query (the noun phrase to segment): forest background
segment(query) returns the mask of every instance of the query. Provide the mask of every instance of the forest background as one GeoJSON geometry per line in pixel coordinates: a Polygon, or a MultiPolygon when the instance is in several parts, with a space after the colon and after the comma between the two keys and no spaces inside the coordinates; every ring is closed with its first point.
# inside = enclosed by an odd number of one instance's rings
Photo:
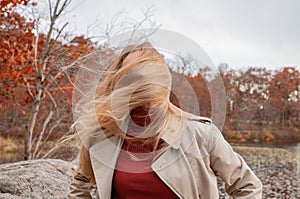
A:
{"type": "MultiPolygon", "coordinates": [[[[97,60],[115,56],[114,52],[105,45],[99,43],[93,36],[79,35],[67,31],[68,22],[63,18],[68,14],[67,9],[72,0],[60,0],[49,2],[48,18],[34,11],[39,3],[29,0],[1,0],[0,5],[0,127],[0,163],[50,157],[60,158],[69,160],[74,157],[73,141],[66,136],[74,134],[70,128],[72,121],[72,92],[74,88],[76,73],[81,66],[92,64],[104,69],[103,65],[97,60]]],[[[225,123],[222,133],[228,141],[242,143],[291,143],[300,142],[300,72],[298,66],[283,66],[279,69],[272,69],[261,67],[249,67],[245,69],[233,69],[226,64],[219,64],[218,71],[223,80],[226,93],[226,116],[225,123]]],[[[185,74],[185,77],[193,88],[197,96],[201,115],[211,117],[211,101],[207,83],[214,83],[215,77],[211,68],[202,66],[196,75],[185,74]]],[[[153,12],[150,8],[144,12],[144,18],[137,22],[119,22],[117,17],[112,20],[111,24],[106,24],[102,35],[102,39],[122,31],[125,26],[137,29],[147,26],[154,30],[160,27],[153,20],[153,12]]],[[[171,62],[179,70],[175,71],[182,74],[187,67],[186,62],[171,62]]]]}

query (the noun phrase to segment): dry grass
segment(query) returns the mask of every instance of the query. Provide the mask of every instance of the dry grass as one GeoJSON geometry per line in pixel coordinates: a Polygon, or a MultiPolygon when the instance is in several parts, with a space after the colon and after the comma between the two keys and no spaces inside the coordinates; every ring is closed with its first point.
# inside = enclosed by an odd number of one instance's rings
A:
{"type": "MultiPolygon", "coordinates": [[[[10,137],[0,136],[0,164],[3,163],[8,163],[15,162],[23,160],[24,150],[24,144],[22,139],[10,137]]],[[[68,161],[70,161],[76,158],[78,151],[78,144],[76,140],[72,140],[67,142],[53,141],[49,141],[47,142],[45,147],[42,151],[41,153],[41,157],[47,154],[48,154],[48,152],[52,150],[52,154],[51,152],[46,158],[53,158],[62,159],[68,161]]]]}
{"type": "Polygon", "coordinates": [[[0,159],[0,163],[13,162],[18,161],[22,159],[22,153],[23,155],[22,148],[21,148],[23,145],[22,140],[9,137],[6,137],[0,136],[0,155],[1,153],[0,159]]]}

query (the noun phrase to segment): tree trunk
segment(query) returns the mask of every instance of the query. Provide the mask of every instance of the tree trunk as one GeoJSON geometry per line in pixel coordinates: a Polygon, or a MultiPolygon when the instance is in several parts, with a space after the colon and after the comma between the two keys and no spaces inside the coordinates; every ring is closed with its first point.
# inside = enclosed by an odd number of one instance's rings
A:
{"type": "Polygon", "coordinates": [[[31,116],[28,123],[26,131],[24,140],[25,142],[25,151],[24,158],[25,160],[29,160],[32,159],[32,142],[34,129],[39,111],[41,103],[42,90],[39,90],[36,96],[35,97],[35,102],[32,109],[31,114],[31,116]]]}

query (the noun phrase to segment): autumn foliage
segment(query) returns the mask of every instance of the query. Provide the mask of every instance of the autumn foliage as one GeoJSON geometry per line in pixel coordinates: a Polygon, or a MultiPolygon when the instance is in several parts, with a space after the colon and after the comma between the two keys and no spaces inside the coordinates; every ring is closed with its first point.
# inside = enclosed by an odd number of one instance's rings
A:
{"type": "MultiPolygon", "coordinates": [[[[61,130],[62,123],[71,123],[70,111],[71,103],[71,96],[76,68],[80,62],[81,57],[91,52],[94,48],[91,42],[82,36],[75,36],[69,40],[61,40],[61,38],[67,38],[63,34],[63,27],[56,27],[55,22],[67,4],[67,0],[60,4],[57,1],[57,5],[53,9],[50,18],[51,22],[46,32],[37,32],[36,22],[28,17],[23,16],[15,10],[21,6],[27,6],[30,4],[33,8],[37,3],[29,1],[1,1],[0,42],[0,65],[1,69],[0,78],[0,97],[2,114],[5,122],[7,122],[7,116],[13,117],[13,125],[18,125],[25,131],[19,136],[24,136],[25,152],[25,159],[37,158],[41,156],[40,151],[45,145],[45,138],[51,139],[55,135],[54,131],[61,130]],[[17,122],[15,118],[19,118],[17,122]]],[[[6,130],[7,134],[11,134],[10,130],[6,130]]],[[[64,127],[64,131],[68,132],[64,127]]],[[[15,135],[19,133],[14,132],[15,135]]]]}
{"type": "MultiPolygon", "coordinates": [[[[53,7],[49,17],[50,25],[43,33],[38,31],[36,21],[28,15],[22,15],[19,9],[29,7],[34,8],[38,2],[27,0],[1,0],[0,5],[0,118],[0,135],[23,139],[24,149],[18,149],[18,153],[26,159],[47,157],[47,150],[50,150],[48,142],[57,140],[66,135],[72,122],[71,107],[71,97],[76,71],[86,56],[95,50],[96,44],[80,35],[69,35],[64,32],[64,26],[56,26],[56,21],[68,4],[70,0],[65,0],[53,7]]],[[[226,93],[226,104],[227,110],[224,131],[226,137],[230,138],[231,132],[248,131],[254,131],[256,136],[249,135],[249,140],[268,141],[276,139],[299,141],[300,97],[300,71],[294,67],[285,67],[279,70],[268,70],[264,68],[251,67],[246,70],[221,69],[221,66],[219,72],[224,82],[226,93]]],[[[196,75],[186,75],[186,79],[196,95],[201,115],[211,117],[211,100],[207,82],[214,83],[214,75],[207,79],[205,74],[216,72],[207,67],[200,69],[196,75]]],[[[175,84],[178,90],[187,91],[187,84],[175,84]]],[[[195,102],[190,101],[190,108],[194,109],[195,102]]],[[[234,135],[238,139],[244,138],[242,134],[234,135]]],[[[190,95],[185,96],[187,101],[191,100],[190,95]]]]}

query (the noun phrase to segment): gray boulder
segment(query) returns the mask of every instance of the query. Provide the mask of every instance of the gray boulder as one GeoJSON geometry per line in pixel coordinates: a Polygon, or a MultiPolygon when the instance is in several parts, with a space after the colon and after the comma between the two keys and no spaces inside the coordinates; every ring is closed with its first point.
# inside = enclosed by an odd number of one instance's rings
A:
{"type": "Polygon", "coordinates": [[[55,199],[66,198],[69,187],[69,183],[70,177],[72,173],[71,169],[72,163],[57,159],[42,159],[38,160],[25,161],[0,165],[0,199],[23,199],[27,198],[34,199],[39,199],[44,198],[48,199],[55,198],[55,199]]]}

